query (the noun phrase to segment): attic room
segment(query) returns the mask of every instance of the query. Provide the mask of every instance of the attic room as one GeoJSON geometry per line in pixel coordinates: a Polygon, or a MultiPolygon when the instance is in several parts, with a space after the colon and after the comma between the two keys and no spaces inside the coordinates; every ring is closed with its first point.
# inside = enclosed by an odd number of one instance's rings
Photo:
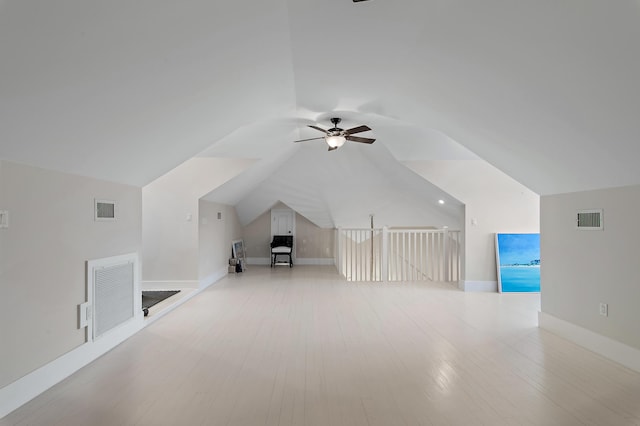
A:
{"type": "Polygon", "coordinates": [[[87,424],[102,416],[104,424],[441,424],[567,424],[640,424],[640,333],[636,214],[640,203],[639,138],[640,4],[632,1],[530,2],[526,3],[351,0],[270,0],[250,3],[186,1],[118,2],[0,0],[0,287],[0,424],[87,424]],[[460,234],[459,274],[449,281],[349,283],[336,263],[340,228],[368,229],[374,220],[376,228],[450,230],[460,234]],[[130,255],[135,289],[183,289],[183,298],[173,311],[146,322],[134,303],[134,319],[102,339],[91,335],[90,263],[130,255]],[[533,295],[498,294],[494,237],[497,232],[540,233],[541,292],[533,295]],[[295,260],[293,268],[268,267],[271,212],[289,208],[295,215],[295,260]],[[356,137],[376,139],[374,143],[347,142],[333,151],[316,128],[329,129],[335,116],[341,129],[369,126],[356,137]],[[228,275],[231,241],[244,239],[249,262],[246,274],[228,275]],[[601,210],[604,226],[599,231],[576,231],[576,212],[601,210]],[[113,201],[115,220],[96,221],[96,202],[113,201]],[[160,378],[141,373],[161,362],[172,363],[173,372],[160,378]],[[280,398],[263,396],[282,386],[280,398]]]}

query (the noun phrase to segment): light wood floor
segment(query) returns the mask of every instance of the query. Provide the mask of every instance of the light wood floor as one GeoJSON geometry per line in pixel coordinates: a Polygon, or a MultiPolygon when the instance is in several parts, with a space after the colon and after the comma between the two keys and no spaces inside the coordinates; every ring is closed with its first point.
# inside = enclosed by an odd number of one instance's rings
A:
{"type": "Polygon", "coordinates": [[[0,421],[0,425],[243,425],[599,425],[640,425],[640,375],[537,328],[538,295],[463,293],[446,284],[343,283],[332,268],[307,266],[275,268],[252,266],[248,272],[227,278],[154,323],[106,355],[0,421]]]}

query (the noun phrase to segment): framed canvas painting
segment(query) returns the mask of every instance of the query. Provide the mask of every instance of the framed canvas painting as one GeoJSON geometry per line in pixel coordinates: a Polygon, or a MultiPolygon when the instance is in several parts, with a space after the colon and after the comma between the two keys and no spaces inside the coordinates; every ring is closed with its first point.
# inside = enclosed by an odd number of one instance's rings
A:
{"type": "Polygon", "coordinates": [[[504,234],[498,233],[496,236],[496,251],[498,286],[499,292],[540,292],[540,233],[530,234],[504,234]]]}

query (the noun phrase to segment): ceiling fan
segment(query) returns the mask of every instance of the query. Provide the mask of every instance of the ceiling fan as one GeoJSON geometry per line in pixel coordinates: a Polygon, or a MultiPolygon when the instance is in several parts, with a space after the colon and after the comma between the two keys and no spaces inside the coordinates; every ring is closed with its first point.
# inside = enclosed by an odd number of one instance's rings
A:
{"type": "Polygon", "coordinates": [[[294,143],[315,140],[324,139],[329,146],[328,150],[330,151],[335,150],[342,146],[346,141],[372,144],[376,139],[353,136],[353,134],[372,130],[368,126],[364,125],[359,126],[346,130],[336,127],[342,120],[339,118],[331,118],[331,122],[334,126],[333,128],[326,130],[313,125],[308,125],[308,127],[318,130],[326,134],[322,137],[298,140],[294,143]]]}

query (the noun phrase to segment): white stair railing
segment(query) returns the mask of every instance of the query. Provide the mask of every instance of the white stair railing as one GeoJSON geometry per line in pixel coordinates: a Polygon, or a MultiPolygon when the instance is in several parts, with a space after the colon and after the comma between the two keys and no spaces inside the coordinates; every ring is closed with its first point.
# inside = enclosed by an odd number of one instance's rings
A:
{"type": "Polygon", "coordinates": [[[460,264],[461,248],[460,231],[453,231],[446,229],[435,230],[415,229],[348,229],[338,228],[337,236],[336,264],[340,273],[349,281],[458,281],[460,277],[460,264]]]}
{"type": "Polygon", "coordinates": [[[382,281],[382,259],[381,255],[382,233],[382,229],[339,229],[337,237],[338,248],[337,253],[336,264],[340,273],[350,281],[382,281]]]}

